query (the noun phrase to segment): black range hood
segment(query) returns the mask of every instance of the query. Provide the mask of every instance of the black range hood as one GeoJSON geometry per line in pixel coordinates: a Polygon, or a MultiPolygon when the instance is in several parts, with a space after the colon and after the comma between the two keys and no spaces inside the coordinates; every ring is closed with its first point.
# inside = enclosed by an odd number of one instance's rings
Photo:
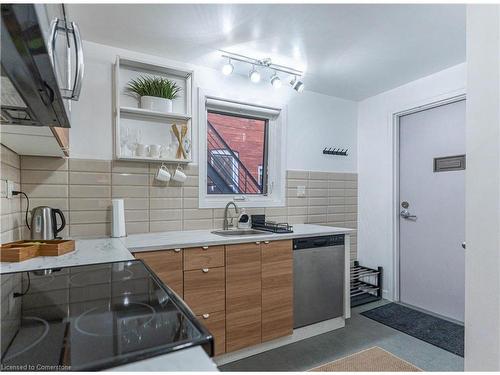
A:
{"type": "MultiPolygon", "coordinates": [[[[41,10],[45,9],[39,5],[31,4],[1,4],[1,124],[48,126],[70,128],[68,100],[77,100],[81,86],[81,81],[83,77],[83,56],[81,50],[81,39],[76,25],[66,22],[64,8],[60,5],[63,14],[61,18],[56,17],[51,20],[50,30],[43,27],[41,10]],[[55,39],[57,35],[63,35],[67,40],[67,51],[62,51],[70,59],[70,41],[74,40],[75,52],[75,74],[71,77],[74,82],[71,90],[60,88],[62,72],[58,71],[55,52],[55,39]],[[66,91],[70,91],[69,97],[66,91]]],[[[69,60],[65,63],[68,70],[64,75],[69,77],[69,60]]]]}

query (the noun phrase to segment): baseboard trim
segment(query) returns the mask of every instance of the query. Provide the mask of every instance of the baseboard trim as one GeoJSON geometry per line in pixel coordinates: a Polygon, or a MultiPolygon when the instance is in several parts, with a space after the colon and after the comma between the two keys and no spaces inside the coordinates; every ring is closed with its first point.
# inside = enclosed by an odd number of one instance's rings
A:
{"type": "Polygon", "coordinates": [[[299,341],[334,330],[345,327],[345,319],[342,317],[332,319],[296,329],[293,331],[292,335],[270,341],[254,346],[218,356],[213,358],[214,362],[219,366],[245,358],[258,354],[286,345],[299,341]]]}

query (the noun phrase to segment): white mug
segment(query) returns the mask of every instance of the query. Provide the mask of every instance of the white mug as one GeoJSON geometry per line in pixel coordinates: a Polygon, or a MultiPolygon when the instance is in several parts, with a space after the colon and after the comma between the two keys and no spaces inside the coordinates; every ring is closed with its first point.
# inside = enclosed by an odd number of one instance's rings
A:
{"type": "Polygon", "coordinates": [[[146,156],[148,148],[148,146],[147,145],[138,143],[136,147],[136,155],[139,156],[146,156]]]}
{"type": "Polygon", "coordinates": [[[166,182],[170,180],[171,176],[166,166],[162,164],[158,169],[155,175],[155,179],[159,181],[166,182]]]}
{"type": "Polygon", "coordinates": [[[153,145],[149,145],[149,156],[153,158],[158,158],[160,155],[160,151],[161,153],[162,146],[158,144],[151,144],[153,145]]]}
{"type": "Polygon", "coordinates": [[[174,172],[171,178],[175,181],[182,183],[184,183],[187,179],[187,177],[180,167],[177,167],[177,168],[174,172]]]}

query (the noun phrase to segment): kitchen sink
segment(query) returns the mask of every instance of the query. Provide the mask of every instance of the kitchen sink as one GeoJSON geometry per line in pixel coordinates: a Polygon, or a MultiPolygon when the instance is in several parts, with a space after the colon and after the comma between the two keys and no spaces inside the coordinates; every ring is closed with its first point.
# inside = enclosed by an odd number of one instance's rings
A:
{"type": "Polygon", "coordinates": [[[227,230],[216,230],[211,232],[211,233],[222,236],[240,236],[257,235],[261,235],[270,234],[269,232],[252,229],[229,229],[227,230]]]}

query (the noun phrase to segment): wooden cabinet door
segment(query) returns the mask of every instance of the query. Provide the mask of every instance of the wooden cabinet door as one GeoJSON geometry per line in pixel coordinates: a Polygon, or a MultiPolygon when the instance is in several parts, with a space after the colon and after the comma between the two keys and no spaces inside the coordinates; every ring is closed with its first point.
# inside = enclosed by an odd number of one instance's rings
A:
{"type": "Polygon", "coordinates": [[[138,252],[134,253],[135,258],[143,260],[155,273],[164,283],[181,297],[183,297],[183,276],[182,251],[170,250],[158,250],[160,251],[142,252],[138,252]]]}
{"type": "Polygon", "coordinates": [[[267,242],[262,243],[262,342],[292,334],[293,328],[293,266],[292,241],[288,240],[267,242]]]}
{"type": "Polygon", "coordinates": [[[259,243],[249,243],[248,244],[230,245],[226,245],[226,351],[228,352],[261,343],[261,248],[259,243]]]}
{"type": "Polygon", "coordinates": [[[214,338],[214,355],[219,355],[225,353],[225,313],[223,310],[222,312],[208,313],[201,315],[197,315],[197,317],[201,323],[205,325],[205,326],[214,338]]]}
{"type": "Polygon", "coordinates": [[[188,271],[184,271],[184,299],[187,304],[193,311],[197,315],[225,310],[225,271],[223,266],[216,268],[210,268],[188,271]]]}

